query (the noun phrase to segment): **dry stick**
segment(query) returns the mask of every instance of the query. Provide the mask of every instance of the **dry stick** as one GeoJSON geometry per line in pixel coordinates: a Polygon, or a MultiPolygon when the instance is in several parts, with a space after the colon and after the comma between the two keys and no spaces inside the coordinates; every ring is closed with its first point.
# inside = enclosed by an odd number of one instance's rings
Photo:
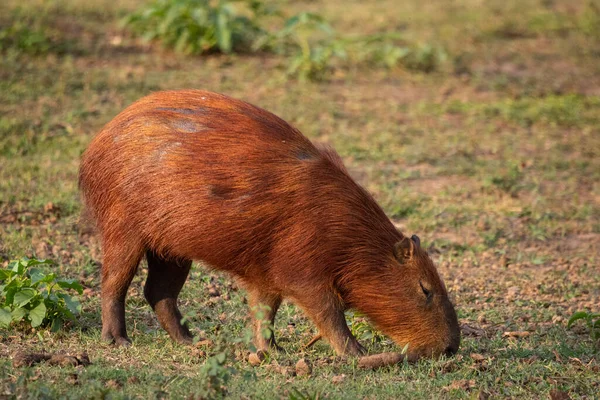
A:
{"type": "MultiPolygon", "coordinates": [[[[396,364],[402,362],[406,357],[404,354],[396,352],[387,352],[368,356],[363,356],[359,358],[358,365],[359,368],[372,369],[380,368],[381,367],[396,364]]],[[[317,334],[305,345],[304,345],[302,349],[305,350],[312,346],[322,338],[322,334],[317,334]]],[[[408,361],[417,361],[411,357],[410,357],[408,357],[408,361]]]]}
{"type": "Polygon", "coordinates": [[[317,334],[305,345],[304,345],[302,349],[305,350],[311,347],[317,342],[321,339],[322,339],[322,335],[321,334],[317,334]]]}
{"type": "Polygon", "coordinates": [[[360,357],[358,363],[358,368],[373,369],[379,368],[381,367],[396,364],[403,361],[405,359],[405,355],[401,353],[395,352],[387,352],[373,355],[360,357]]]}

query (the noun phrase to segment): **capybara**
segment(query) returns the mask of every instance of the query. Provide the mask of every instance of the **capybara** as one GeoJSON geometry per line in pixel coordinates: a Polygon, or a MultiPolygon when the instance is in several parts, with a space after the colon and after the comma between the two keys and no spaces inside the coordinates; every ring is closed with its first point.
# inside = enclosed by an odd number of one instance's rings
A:
{"type": "Polygon", "coordinates": [[[261,350],[276,347],[275,337],[260,334],[271,328],[281,301],[286,297],[303,309],[338,354],[357,355],[365,351],[347,327],[343,311],[350,308],[360,311],[399,345],[407,344],[411,357],[456,353],[461,339],[456,313],[441,279],[417,236],[407,237],[397,230],[368,192],[351,178],[337,153],[326,146],[317,146],[283,120],[260,108],[220,94],[196,90],[155,92],[128,107],[102,129],[82,156],[79,179],[82,196],[102,238],[102,338],[121,345],[129,343],[125,323],[125,296],[140,261],[145,254],[149,270],[143,293],[164,328],[175,341],[189,343],[193,340],[177,306],[177,299],[194,259],[231,274],[246,288],[252,312],[256,346],[261,350]],[[256,316],[258,307],[268,310],[264,319],[256,316]]]}

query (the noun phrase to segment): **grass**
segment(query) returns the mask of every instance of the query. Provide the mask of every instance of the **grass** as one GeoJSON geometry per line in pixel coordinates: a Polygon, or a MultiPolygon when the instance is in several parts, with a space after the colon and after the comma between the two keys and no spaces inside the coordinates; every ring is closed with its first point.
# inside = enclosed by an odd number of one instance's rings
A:
{"type": "MultiPolygon", "coordinates": [[[[142,43],[120,28],[119,20],[142,5],[142,1],[72,0],[22,2],[6,0],[0,6],[0,36],[0,263],[26,255],[54,259],[59,265],[45,271],[80,281],[85,289],[78,323],[61,332],[7,329],[0,332],[0,394],[12,398],[180,398],[227,395],[234,398],[471,398],[479,396],[531,398],[548,397],[551,391],[567,392],[573,398],[594,398],[600,390],[598,346],[581,323],[567,329],[568,318],[577,311],[598,312],[600,301],[599,246],[600,240],[600,53],[596,7],[591,1],[558,2],[524,1],[518,3],[461,1],[285,2],[280,5],[290,16],[304,11],[320,13],[343,35],[367,35],[400,30],[410,43],[436,43],[447,51],[447,61],[435,72],[427,74],[397,66],[386,70],[362,64],[336,71],[327,82],[300,82],[289,77],[279,55],[219,55],[188,57],[142,43]],[[100,248],[96,237],[79,221],[80,207],[76,184],[79,156],[96,132],[128,104],[154,90],[201,87],[242,98],[284,117],[313,140],[331,143],[343,157],[351,172],[375,197],[403,232],[418,235],[437,263],[465,327],[461,349],[456,357],[370,371],[357,370],[355,360],[339,360],[324,342],[302,351],[316,329],[292,304],[283,304],[275,329],[286,352],[255,368],[246,363],[248,311],[243,294],[228,278],[196,265],[182,293],[181,308],[189,316],[195,335],[212,340],[212,344],[191,348],[174,345],[161,329],[141,293],[146,271],[142,265],[129,293],[126,319],[134,346],[124,350],[100,343],[99,286],[100,248]],[[85,367],[41,365],[15,368],[10,359],[16,351],[87,352],[93,364],[85,367]],[[290,374],[299,357],[306,357],[314,368],[310,378],[290,374]],[[217,286],[220,297],[209,296],[209,285],[217,286]],[[527,336],[509,336],[506,332],[528,332],[527,336]]],[[[372,331],[359,316],[348,317],[370,352],[400,350],[372,331]]]]}

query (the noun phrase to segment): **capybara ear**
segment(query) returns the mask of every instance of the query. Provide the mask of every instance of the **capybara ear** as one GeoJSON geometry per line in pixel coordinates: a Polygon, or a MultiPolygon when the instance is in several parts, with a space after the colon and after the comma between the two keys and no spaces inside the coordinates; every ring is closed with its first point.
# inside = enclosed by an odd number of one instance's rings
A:
{"type": "Polygon", "coordinates": [[[417,247],[420,247],[420,238],[416,235],[412,235],[411,237],[412,241],[416,244],[417,247]]]}
{"type": "Polygon", "coordinates": [[[414,253],[415,243],[410,239],[405,237],[394,245],[394,255],[399,262],[403,263],[407,261],[412,257],[414,253]]]}

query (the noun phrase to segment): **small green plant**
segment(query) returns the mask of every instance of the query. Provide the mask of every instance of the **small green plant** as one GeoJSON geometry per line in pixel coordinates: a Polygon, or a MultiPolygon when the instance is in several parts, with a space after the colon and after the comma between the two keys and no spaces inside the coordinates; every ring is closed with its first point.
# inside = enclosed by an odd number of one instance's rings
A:
{"type": "Polygon", "coordinates": [[[488,231],[483,233],[483,235],[484,245],[489,248],[491,247],[495,247],[498,243],[500,239],[504,236],[504,233],[502,229],[492,229],[488,231]]]}
{"type": "Polygon", "coordinates": [[[216,2],[209,0],[158,0],[142,11],[128,16],[123,22],[148,41],[160,41],[164,46],[173,48],[177,51],[188,54],[201,54],[207,52],[229,53],[233,51],[250,51],[254,42],[266,33],[260,26],[259,22],[260,18],[271,13],[271,9],[265,6],[262,1],[254,0],[243,0],[233,1],[221,0],[216,2]]]}
{"type": "Polygon", "coordinates": [[[200,375],[206,384],[202,391],[203,398],[208,398],[212,399],[219,398],[223,398],[227,396],[227,385],[233,376],[237,376],[248,382],[256,380],[256,374],[252,371],[240,371],[230,365],[231,360],[229,359],[231,355],[229,351],[231,343],[242,344],[244,349],[251,348],[251,352],[256,350],[252,344],[252,329],[245,329],[240,337],[231,338],[230,336],[226,335],[215,338],[214,354],[208,358],[200,370],[200,375]]]}
{"type": "Polygon", "coordinates": [[[0,269],[0,326],[7,327],[13,323],[28,325],[33,328],[50,325],[53,332],[59,330],[67,320],[72,320],[81,310],[81,306],[78,300],[66,292],[70,290],[74,290],[81,295],[83,288],[79,283],[73,280],[58,279],[54,273],[46,274],[37,267],[42,265],[51,266],[55,264],[50,260],[24,259],[11,262],[7,269],[0,269]]]}
{"type": "Polygon", "coordinates": [[[55,12],[50,1],[40,9],[36,14],[29,13],[26,8],[22,8],[18,7],[0,16],[0,53],[6,53],[10,52],[18,55],[25,54],[35,56],[45,55],[51,53],[62,55],[66,53],[74,52],[78,53],[82,51],[74,40],[63,36],[54,18],[55,12]]]}
{"type": "Polygon", "coordinates": [[[578,28],[587,35],[596,38],[600,38],[600,7],[597,2],[589,1],[586,8],[577,22],[578,28]]]}
{"type": "Polygon", "coordinates": [[[313,13],[303,12],[288,19],[283,28],[273,35],[271,39],[273,47],[280,52],[292,54],[288,68],[288,73],[301,79],[323,80],[332,72],[334,61],[346,59],[346,53],[343,43],[336,39],[334,30],[322,17],[313,13]]]}
{"type": "Polygon", "coordinates": [[[493,185],[514,197],[523,187],[523,182],[524,176],[523,169],[517,164],[512,164],[509,168],[505,173],[491,177],[490,182],[493,185]]]}
{"type": "Polygon", "coordinates": [[[347,38],[340,36],[322,16],[309,12],[302,12],[285,20],[281,29],[274,31],[267,30],[263,21],[266,16],[282,16],[272,2],[257,0],[156,0],[149,7],[127,17],[123,23],[147,41],[157,41],[182,53],[190,54],[269,51],[288,56],[287,73],[302,80],[326,80],[337,67],[347,66],[347,62],[358,64],[362,63],[391,68],[400,65],[407,69],[428,72],[435,70],[446,58],[445,53],[441,48],[430,45],[410,45],[396,33],[387,33],[347,38]]]}
{"type": "Polygon", "coordinates": [[[589,330],[590,336],[595,340],[600,340],[600,313],[595,313],[584,311],[580,311],[573,314],[568,321],[567,327],[571,328],[576,321],[580,320],[584,321],[589,330]]]}
{"type": "Polygon", "coordinates": [[[283,29],[272,35],[271,39],[274,43],[272,47],[292,54],[289,66],[288,73],[301,79],[322,80],[329,76],[336,66],[343,66],[345,62],[381,66],[392,68],[400,65],[407,69],[425,72],[433,72],[446,58],[446,54],[441,48],[427,44],[421,45],[409,45],[399,33],[382,33],[365,36],[345,37],[338,35],[328,22],[322,17],[313,13],[304,12],[287,19],[283,29]]]}
{"type": "Polygon", "coordinates": [[[366,342],[375,343],[383,341],[385,337],[373,328],[365,317],[360,313],[356,311],[345,311],[346,320],[352,333],[358,340],[366,342]]]}
{"type": "Polygon", "coordinates": [[[227,391],[226,386],[232,375],[238,372],[233,368],[227,365],[227,355],[223,350],[213,356],[208,358],[202,367],[200,373],[205,379],[207,385],[205,389],[208,398],[220,398],[225,396],[227,391]]]}
{"type": "Polygon", "coordinates": [[[20,52],[26,53],[34,55],[44,54],[51,50],[53,45],[52,42],[43,30],[32,26],[31,22],[21,19],[14,19],[12,23],[5,27],[0,27],[0,51],[5,51],[12,48],[20,52]]]}
{"type": "Polygon", "coordinates": [[[435,71],[439,66],[445,62],[447,58],[447,54],[441,47],[430,44],[414,44],[408,43],[399,33],[384,33],[382,34],[376,34],[361,38],[356,43],[365,61],[377,65],[382,65],[388,68],[392,68],[398,66],[402,66],[406,69],[428,73],[435,71]]]}

